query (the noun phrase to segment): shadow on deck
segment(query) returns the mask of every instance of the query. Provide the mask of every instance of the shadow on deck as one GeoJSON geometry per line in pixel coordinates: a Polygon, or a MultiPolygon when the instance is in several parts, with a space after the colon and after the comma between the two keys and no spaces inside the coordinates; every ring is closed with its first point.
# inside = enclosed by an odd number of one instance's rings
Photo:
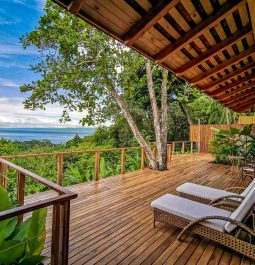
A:
{"type": "MultiPolygon", "coordinates": [[[[107,178],[99,181],[72,186],[70,189],[78,193],[78,198],[71,202],[70,248],[69,253],[69,264],[181,264],[202,264],[255,264],[232,251],[205,239],[189,234],[183,243],[176,240],[179,230],[163,224],[158,224],[154,229],[152,223],[153,217],[150,205],[151,201],[167,193],[176,194],[175,187],[188,181],[222,189],[233,186],[247,186],[249,181],[244,182],[237,176],[230,175],[229,166],[213,164],[211,156],[206,154],[185,155],[174,156],[168,171],[162,172],[157,172],[147,169],[107,178]]],[[[46,192],[28,197],[27,202],[51,196],[51,193],[46,192]]],[[[45,255],[50,256],[50,238],[46,239],[45,255]]],[[[48,218],[51,218],[52,212],[49,208],[48,218]]],[[[48,259],[44,264],[49,264],[48,259]]]]}

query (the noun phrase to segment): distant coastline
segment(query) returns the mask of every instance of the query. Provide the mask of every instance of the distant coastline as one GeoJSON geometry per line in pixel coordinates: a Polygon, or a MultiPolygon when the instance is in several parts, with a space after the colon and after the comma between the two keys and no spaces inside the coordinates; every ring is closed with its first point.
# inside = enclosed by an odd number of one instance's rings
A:
{"type": "Polygon", "coordinates": [[[81,137],[87,136],[93,134],[93,132],[97,129],[89,127],[79,128],[1,128],[0,126],[0,138],[2,138],[14,141],[23,141],[40,140],[38,141],[48,140],[55,144],[64,143],[65,143],[77,134],[81,137]]]}

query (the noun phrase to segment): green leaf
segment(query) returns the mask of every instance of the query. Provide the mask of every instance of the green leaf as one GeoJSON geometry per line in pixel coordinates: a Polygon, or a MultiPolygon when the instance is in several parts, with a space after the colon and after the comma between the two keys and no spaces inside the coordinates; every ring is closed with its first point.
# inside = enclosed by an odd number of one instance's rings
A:
{"type": "Polygon", "coordinates": [[[231,127],[230,130],[230,135],[233,135],[240,134],[240,130],[236,128],[231,127]]]}
{"type": "Polygon", "coordinates": [[[240,135],[249,136],[251,134],[253,127],[252,123],[251,125],[244,126],[243,130],[240,132],[240,135]]]}
{"type": "MultiPolygon", "coordinates": [[[[8,194],[8,193],[4,188],[0,187],[0,196],[1,200],[0,207],[0,212],[3,211],[11,209],[11,205],[10,200],[8,194]]],[[[0,222],[0,231],[2,231],[9,222],[11,220],[9,219],[5,220],[4,220],[0,222]]]]}
{"type": "Polygon", "coordinates": [[[8,238],[13,232],[14,231],[18,221],[18,219],[19,218],[15,217],[11,219],[10,219],[8,223],[4,228],[5,229],[2,229],[0,233],[3,233],[4,239],[8,238]]]}
{"type": "Polygon", "coordinates": [[[15,240],[11,240],[5,241],[5,240],[0,242],[0,260],[1,264],[3,264],[7,265],[12,263],[21,258],[23,255],[25,247],[25,243],[15,240]]]}
{"type": "Polygon", "coordinates": [[[45,237],[46,239],[45,227],[47,212],[47,208],[43,208],[41,209],[35,210],[32,215],[31,220],[28,226],[27,231],[27,243],[25,251],[25,258],[29,258],[35,255],[40,255],[44,247],[45,237]]]}
{"type": "Polygon", "coordinates": [[[23,260],[18,264],[22,265],[34,265],[39,264],[47,257],[43,256],[35,255],[37,256],[34,256],[27,258],[23,260]]]}
{"type": "Polygon", "coordinates": [[[14,240],[18,240],[22,241],[26,240],[27,232],[28,227],[31,221],[31,218],[29,218],[17,226],[13,234],[12,239],[14,240]]]}

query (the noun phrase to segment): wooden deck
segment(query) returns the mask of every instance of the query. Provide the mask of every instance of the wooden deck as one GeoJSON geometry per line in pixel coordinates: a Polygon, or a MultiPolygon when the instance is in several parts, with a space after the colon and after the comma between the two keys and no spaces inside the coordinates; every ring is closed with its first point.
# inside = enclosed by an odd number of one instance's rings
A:
{"type": "MultiPolygon", "coordinates": [[[[223,188],[234,186],[247,186],[248,182],[242,183],[239,177],[230,175],[228,166],[213,164],[211,156],[199,154],[190,155],[174,156],[169,170],[164,172],[157,172],[146,169],[122,175],[107,178],[96,183],[79,184],[69,188],[78,193],[78,198],[72,202],[71,211],[70,244],[69,264],[156,264],[173,264],[177,265],[187,264],[192,265],[197,264],[201,265],[210,264],[242,264],[251,265],[255,263],[234,252],[205,239],[192,235],[188,235],[183,243],[176,240],[179,230],[163,224],[158,224],[154,229],[152,223],[152,210],[150,206],[151,201],[166,193],[175,193],[176,186],[188,181],[214,187],[223,188]]],[[[51,196],[48,192],[28,197],[27,202],[51,196]]],[[[50,227],[44,254],[50,257],[50,227]]],[[[49,209],[48,218],[51,218],[51,209],[49,209]]],[[[44,263],[49,265],[49,259],[44,263]]]]}

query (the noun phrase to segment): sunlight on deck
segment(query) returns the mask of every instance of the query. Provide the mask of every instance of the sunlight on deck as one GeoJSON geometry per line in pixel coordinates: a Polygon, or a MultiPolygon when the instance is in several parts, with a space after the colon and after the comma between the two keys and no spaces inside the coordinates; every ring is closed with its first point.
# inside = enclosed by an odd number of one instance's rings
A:
{"type": "MultiPolygon", "coordinates": [[[[70,248],[69,253],[69,264],[181,264],[254,264],[250,260],[239,255],[208,240],[192,235],[188,235],[183,243],[176,240],[179,230],[164,224],[158,224],[154,229],[152,223],[153,217],[150,205],[151,201],[167,193],[175,193],[176,186],[188,181],[222,189],[233,186],[247,186],[249,181],[242,182],[240,177],[230,175],[229,166],[212,164],[212,157],[207,154],[186,155],[174,156],[168,171],[162,172],[157,172],[147,169],[107,178],[99,181],[85,184],[79,184],[69,188],[78,193],[78,198],[71,202],[70,248]]],[[[48,192],[26,197],[27,202],[51,196],[48,192]]],[[[50,238],[46,239],[45,255],[50,256],[50,238]]],[[[50,209],[47,218],[52,218],[50,209]]],[[[49,259],[44,264],[49,264],[49,259]]]]}

